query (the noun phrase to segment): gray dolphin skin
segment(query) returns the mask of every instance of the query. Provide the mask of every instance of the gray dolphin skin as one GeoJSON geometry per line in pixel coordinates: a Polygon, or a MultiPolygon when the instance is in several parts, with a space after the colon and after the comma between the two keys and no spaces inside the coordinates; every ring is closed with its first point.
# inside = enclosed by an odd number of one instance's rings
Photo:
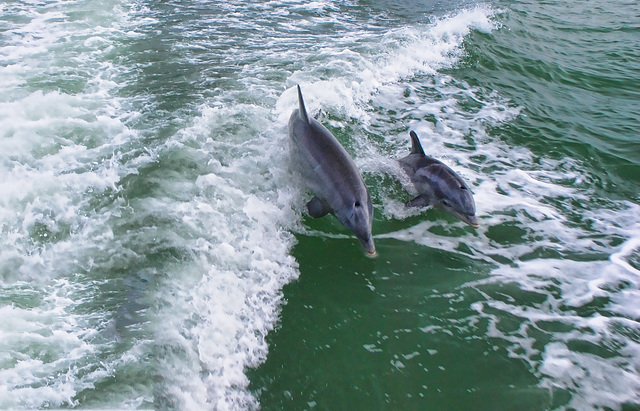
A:
{"type": "Polygon", "coordinates": [[[451,169],[440,161],[428,156],[426,156],[417,135],[414,131],[410,131],[412,149],[409,155],[399,160],[400,165],[410,178],[418,192],[419,196],[405,204],[411,207],[425,207],[430,205],[454,216],[475,228],[479,227],[476,215],[475,203],[471,192],[465,182],[451,169]]]}
{"type": "Polygon", "coordinates": [[[307,114],[300,86],[297,86],[299,106],[292,114],[289,121],[289,132],[294,166],[300,173],[308,189],[315,196],[306,204],[311,217],[319,218],[331,212],[345,226],[355,234],[369,256],[376,256],[376,251],[372,235],[373,208],[369,193],[359,172],[351,157],[333,135],[319,122],[307,114]]]}

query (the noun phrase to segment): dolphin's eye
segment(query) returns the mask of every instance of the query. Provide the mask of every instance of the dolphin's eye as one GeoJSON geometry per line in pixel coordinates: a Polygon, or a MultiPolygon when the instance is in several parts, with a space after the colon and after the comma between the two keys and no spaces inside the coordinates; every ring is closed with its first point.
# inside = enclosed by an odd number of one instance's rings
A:
{"type": "Polygon", "coordinates": [[[466,186],[462,186],[461,184],[460,189],[465,190],[466,188],[466,186]]]}
{"type": "Polygon", "coordinates": [[[358,201],[357,200],[354,204],[355,207],[360,207],[361,205],[362,204],[358,201]]]}
{"type": "Polygon", "coordinates": [[[449,201],[445,200],[442,200],[442,204],[446,207],[450,207],[450,205],[449,201]]]}

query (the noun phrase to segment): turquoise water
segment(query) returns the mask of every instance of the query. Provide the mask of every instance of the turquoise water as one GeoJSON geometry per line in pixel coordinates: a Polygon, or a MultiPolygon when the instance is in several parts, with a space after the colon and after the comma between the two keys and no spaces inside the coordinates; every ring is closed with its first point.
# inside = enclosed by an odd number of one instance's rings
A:
{"type": "Polygon", "coordinates": [[[0,409],[372,409],[640,409],[640,143],[637,132],[640,121],[640,7],[632,2],[398,2],[378,1],[169,2],[9,1],[0,4],[0,232],[0,409]],[[302,211],[309,196],[289,169],[286,123],[297,103],[294,85],[301,84],[307,106],[335,134],[359,166],[372,194],[377,259],[366,258],[357,240],[331,216],[314,220],[302,211]],[[476,201],[480,228],[476,230],[436,210],[407,210],[403,204],[415,194],[395,160],[409,153],[409,129],[418,132],[426,152],[448,164],[468,182],[476,201]]]}

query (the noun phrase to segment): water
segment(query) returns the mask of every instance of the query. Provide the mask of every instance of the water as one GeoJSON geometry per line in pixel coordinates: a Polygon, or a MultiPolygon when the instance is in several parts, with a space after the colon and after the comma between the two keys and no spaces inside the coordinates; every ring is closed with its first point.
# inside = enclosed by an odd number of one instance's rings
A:
{"type": "Polygon", "coordinates": [[[136,409],[640,409],[640,142],[639,138],[640,9],[635,2],[413,2],[363,1],[181,2],[38,0],[0,4],[0,232],[0,409],[77,408],[136,409]],[[288,168],[286,121],[296,105],[295,85],[301,83],[308,109],[330,128],[353,156],[373,194],[377,259],[366,258],[357,241],[332,217],[314,220],[302,212],[308,196],[288,168]],[[474,192],[481,226],[477,231],[436,210],[407,210],[402,206],[414,193],[394,160],[408,153],[410,128],[420,135],[425,150],[460,172],[474,192]]]}

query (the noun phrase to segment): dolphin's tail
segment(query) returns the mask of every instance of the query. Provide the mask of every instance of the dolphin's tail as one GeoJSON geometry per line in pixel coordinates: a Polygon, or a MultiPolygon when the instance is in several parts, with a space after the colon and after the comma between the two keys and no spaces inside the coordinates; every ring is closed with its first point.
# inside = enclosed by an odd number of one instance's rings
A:
{"type": "Polygon", "coordinates": [[[414,131],[410,131],[411,142],[412,144],[411,154],[420,154],[425,155],[424,151],[422,147],[419,139],[417,135],[414,131]]]}
{"type": "Polygon", "coordinates": [[[305,106],[300,86],[298,85],[297,85],[299,104],[299,115],[302,120],[307,123],[309,123],[309,120],[305,106]]]}

